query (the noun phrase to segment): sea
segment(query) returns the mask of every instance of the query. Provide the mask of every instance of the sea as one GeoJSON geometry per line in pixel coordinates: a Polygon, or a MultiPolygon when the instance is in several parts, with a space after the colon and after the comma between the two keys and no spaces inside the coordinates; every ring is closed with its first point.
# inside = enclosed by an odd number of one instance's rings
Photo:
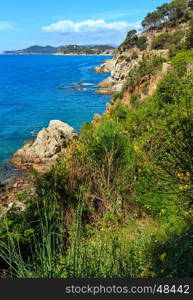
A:
{"type": "Polygon", "coordinates": [[[106,103],[110,101],[111,96],[96,94],[98,83],[107,77],[109,74],[96,74],[94,68],[105,60],[112,57],[100,56],[66,56],[44,55],[0,55],[0,181],[14,172],[18,172],[9,163],[10,158],[15,151],[23,146],[27,140],[33,139],[37,132],[43,128],[48,126],[50,120],[60,120],[67,123],[79,132],[83,123],[91,121],[94,113],[102,114],[106,108],[106,103]]]}

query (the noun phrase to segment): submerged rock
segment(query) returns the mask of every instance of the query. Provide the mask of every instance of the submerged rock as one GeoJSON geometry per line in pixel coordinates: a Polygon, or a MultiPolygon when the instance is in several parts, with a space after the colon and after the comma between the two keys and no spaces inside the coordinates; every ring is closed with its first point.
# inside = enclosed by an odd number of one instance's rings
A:
{"type": "Polygon", "coordinates": [[[87,91],[87,88],[82,88],[78,87],[80,88],[75,88],[75,90],[80,91],[87,91]]]}
{"type": "Polygon", "coordinates": [[[68,140],[78,135],[76,131],[71,127],[67,124],[58,120],[51,120],[48,128],[44,128],[38,133],[37,138],[33,141],[28,142],[25,146],[18,150],[13,156],[11,162],[16,166],[22,169],[32,168],[40,172],[44,173],[50,170],[53,161],[59,153],[64,152],[67,145],[68,140]]]}

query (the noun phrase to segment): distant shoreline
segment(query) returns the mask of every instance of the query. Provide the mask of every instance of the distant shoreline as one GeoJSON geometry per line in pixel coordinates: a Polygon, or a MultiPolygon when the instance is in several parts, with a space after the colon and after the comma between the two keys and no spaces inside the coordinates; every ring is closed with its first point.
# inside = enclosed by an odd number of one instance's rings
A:
{"type": "Polygon", "coordinates": [[[0,55],[9,55],[7,56],[15,55],[19,56],[26,55],[44,55],[59,56],[114,56],[111,54],[70,54],[72,53],[68,54],[61,54],[55,53],[51,54],[37,53],[19,53],[21,54],[15,53],[0,53],[0,55]]]}

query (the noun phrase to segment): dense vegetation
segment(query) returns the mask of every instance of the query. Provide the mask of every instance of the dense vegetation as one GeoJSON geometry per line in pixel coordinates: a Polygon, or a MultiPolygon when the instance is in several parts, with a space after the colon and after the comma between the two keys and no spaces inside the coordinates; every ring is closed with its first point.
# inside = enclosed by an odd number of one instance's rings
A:
{"type": "Polygon", "coordinates": [[[70,141],[66,153],[59,156],[52,170],[44,175],[32,174],[33,190],[19,193],[16,204],[0,219],[0,277],[47,277],[51,278],[58,277],[100,277],[154,277],[193,277],[193,271],[193,142],[193,50],[191,44],[191,26],[185,42],[186,48],[177,52],[170,61],[171,67],[167,73],[160,81],[156,90],[152,96],[147,96],[143,102],[138,101],[140,96],[134,92],[135,87],[144,76],[149,78],[161,69],[164,59],[157,57],[144,57],[141,61],[128,75],[128,80],[124,89],[114,101],[112,108],[97,121],[83,125],[79,138],[70,141]],[[133,93],[131,101],[136,105],[132,108],[118,100],[126,90],[133,93]]]}
{"type": "Polygon", "coordinates": [[[193,48],[193,17],[190,21],[189,29],[186,40],[185,45],[186,48],[189,49],[193,48]]]}
{"type": "Polygon", "coordinates": [[[5,54],[54,54],[60,52],[58,53],[69,54],[100,54],[104,52],[105,51],[114,50],[114,47],[106,45],[88,46],[71,45],[55,47],[49,46],[42,46],[34,45],[36,46],[31,46],[25,49],[12,51],[4,51],[5,54]]]}
{"type": "Polygon", "coordinates": [[[143,58],[139,63],[138,65],[137,65],[129,72],[125,83],[124,90],[126,89],[129,90],[130,93],[133,93],[135,89],[136,86],[143,80],[144,80],[146,84],[150,81],[151,77],[161,70],[162,66],[162,64],[165,60],[165,59],[158,56],[150,56],[143,58]]]}
{"type": "Polygon", "coordinates": [[[58,52],[60,52],[64,54],[70,54],[68,53],[77,54],[86,54],[93,55],[97,54],[98,55],[103,53],[103,52],[111,50],[111,51],[114,50],[114,47],[106,45],[89,46],[71,45],[66,45],[68,46],[61,47],[58,52]]]}
{"type": "Polygon", "coordinates": [[[27,48],[21,50],[9,51],[4,51],[5,54],[22,54],[20,53],[27,54],[52,54],[57,52],[59,48],[59,47],[46,46],[42,46],[34,45],[35,46],[31,46],[27,48]]]}
{"type": "Polygon", "coordinates": [[[147,38],[144,36],[139,37],[136,30],[132,30],[128,32],[125,41],[119,46],[118,51],[119,52],[125,52],[125,51],[130,49],[136,47],[141,51],[145,50],[147,47],[147,38]]]}
{"type": "Polygon", "coordinates": [[[155,50],[164,49],[169,49],[180,42],[184,36],[184,32],[180,31],[178,31],[174,33],[164,33],[157,36],[154,39],[151,46],[152,46],[152,49],[157,49],[155,50]]]}
{"type": "MultiPolygon", "coordinates": [[[[161,6],[157,7],[156,11],[147,14],[147,15],[142,22],[142,27],[145,32],[149,30],[161,30],[176,27],[180,24],[185,23],[192,19],[193,15],[193,4],[192,0],[174,0],[169,3],[166,3],[161,6]]],[[[183,49],[184,45],[181,44],[181,40],[183,39],[184,29],[171,33],[165,32],[160,35],[155,37],[151,45],[152,49],[171,49],[172,56],[174,51],[174,44],[178,50],[183,49]],[[180,46],[177,45],[180,43],[180,46]]],[[[115,52],[119,54],[124,52],[135,47],[139,49],[140,51],[144,51],[147,47],[147,39],[145,35],[138,35],[136,30],[130,30],[127,35],[124,41],[118,48],[119,49],[115,52]]]]}
{"type": "Polygon", "coordinates": [[[192,276],[193,259],[192,220],[193,188],[192,183],[193,166],[192,159],[193,141],[192,96],[193,90],[192,79],[193,51],[189,50],[178,54],[173,60],[173,68],[160,83],[155,94],[133,110],[118,102],[116,106],[96,124],[88,123],[83,126],[79,140],[70,142],[66,157],[61,156],[51,172],[43,176],[34,175],[35,195],[31,196],[28,192],[18,195],[19,200],[26,203],[26,208],[22,213],[22,208],[14,207],[1,221],[1,262],[2,276],[31,277],[120,277],[124,276],[135,277],[178,277],[192,276]]]}
{"type": "Polygon", "coordinates": [[[147,14],[147,15],[143,21],[142,20],[142,25],[145,30],[150,29],[160,28],[160,29],[167,26],[168,27],[172,27],[178,25],[178,24],[186,22],[191,18],[192,14],[192,0],[191,1],[187,0],[174,0],[169,3],[166,3],[158,7],[157,7],[156,11],[147,14]]]}

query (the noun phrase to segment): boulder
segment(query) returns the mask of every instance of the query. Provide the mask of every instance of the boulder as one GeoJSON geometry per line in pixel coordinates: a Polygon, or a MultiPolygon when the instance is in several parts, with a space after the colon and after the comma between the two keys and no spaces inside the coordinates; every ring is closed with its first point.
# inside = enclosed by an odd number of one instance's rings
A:
{"type": "Polygon", "coordinates": [[[33,141],[28,142],[25,146],[18,150],[13,156],[11,162],[16,166],[22,169],[32,168],[40,172],[45,172],[49,171],[53,161],[57,156],[61,152],[65,151],[66,145],[67,147],[68,140],[78,135],[76,131],[71,127],[67,124],[58,120],[51,120],[48,128],[44,128],[38,133],[37,138],[33,141]]]}

